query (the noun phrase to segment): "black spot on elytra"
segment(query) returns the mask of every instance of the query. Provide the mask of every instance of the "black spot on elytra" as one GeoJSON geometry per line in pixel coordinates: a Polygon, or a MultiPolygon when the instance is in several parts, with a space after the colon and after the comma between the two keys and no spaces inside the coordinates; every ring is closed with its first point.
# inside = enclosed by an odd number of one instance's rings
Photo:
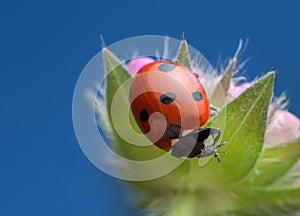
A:
{"type": "Polygon", "coordinates": [[[197,91],[193,93],[192,92],[192,97],[193,97],[195,101],[199,101],[203,99],[203,97],[201,93],[202,92],[197,91]]]}
{"type": "Polygon", "coordinates": [[[148,113],[146,109],[144,109],[140,112],[139,117],[140,115],[140,119],[142,122],[146,122],[149,118],[149,117],[148,113]]]}
{"type": "Polygon", "coordinates": [[[176,125],[172,124],[170,125],[166,128],[165,135],[166,137],[170,139],[174,139],[179,138],[181,131],[181,127],[180,125],[176,125]]]}
{"type": "Polygon", "coordinates": [[[176,66],[176,65],[169,63],[166,63],[159,65],[158,68],[160,71],[165,72],[169,72],[175,68],[176,66]]]}
{"type": "Polygon", "coordinates": [[[167,105],[173,102],[176,98],[176,94],[172,92],[168,92],[160,96],[160,100],[162,103],[167,105]]]}

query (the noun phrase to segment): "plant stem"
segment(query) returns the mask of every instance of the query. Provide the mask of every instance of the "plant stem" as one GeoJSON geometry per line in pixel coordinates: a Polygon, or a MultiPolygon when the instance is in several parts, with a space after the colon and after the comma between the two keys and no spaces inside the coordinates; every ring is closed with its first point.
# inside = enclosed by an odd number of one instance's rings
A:
{"type": "Polygon", "coordinates": [[[170,211],[165,215],[169,216],[195,216],[199,215],[197,212],[197,200],[195,196],[192,192],[188,193],[180,193],[176,195],[173,199],[171,203],[170,211]]]}

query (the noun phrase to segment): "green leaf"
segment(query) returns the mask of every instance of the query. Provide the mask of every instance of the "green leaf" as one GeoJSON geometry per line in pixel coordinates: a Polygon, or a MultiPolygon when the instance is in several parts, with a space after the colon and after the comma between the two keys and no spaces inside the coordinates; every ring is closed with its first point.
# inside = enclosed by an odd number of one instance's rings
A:
{"type": "Polygon", "coordinates": [[[131,127],[138,133],[140,133],[140,131],[130,109],[129,98],[129,93],[132,76],[130,74],[123,65],[121,61],[112,53],[108,49],[103,49],[103,55],[107,77],[106,78],[106,88],[107,108],[109,117],[115,136],[117,139],[117,145],[114,150],[119,154],[124,156],[129,159],[136,160],[147,160],[152,159],[158,157],[162,155],[162,151],[152,144],[146,137],[142,138],[143,143],[138,143],[141,145],[134,145],[124,140],[119,134],[123,129],[131,127]],[[116,124],[113,124],[113,119],[117,119],[115,120],[116,124]],[[112,111],[114,111],[115,116],[112,115],[112,111]],[[120,118],[116,117],[116,116],[120,115],[120,118]],[[114,102],[116,104],[112,106],[114,102]]]}
{"type": "Polygon", "coordinates": [[[254,166],[262,150],[263,140],[266,127],[267,111],[273,91],[274,77],[274,72],[270,72],[258,81],[237,98],[220,111],[218,115],[211,120],[207,126],[219,127],[224,132],[221,141],[226,141],[229,143],[220,149],[227,152],[227,155],[221,155],[222,159],[222,163],[218,163],[215,159],[210,161],[204,168],[197,167],[197,160],[192,160],[193,168],[192,172],[198,174],[198,178],[211,183],[209,184],[218,184],[225,185],[229,183],[237,182],[247,175],[254,166]]]}
{"type": "MultiPolygon", "coordinates": [[[[114,98],[115,94],[119,87],[122,87],[122,84],[126,81],[132,78],[130,74],[125,68],[122,64],[122,62],[112,53],[107,49],[105,47],[103,50],[103,57],[105,62],[105,66],[107,77],[107,90],[106,94],[107,98],[107,108],[110,112],[113,98],[114,98]]],[[[124,95],[124,96],[129,95],[129,89],[123,89],[124,95]]],[[[109,115],[111,118],[111,114],[109,111],[109,115]]]]}
{"type": "Polygon", "coordinates": [[[233,191],[233,194],[238,194],[234,201],[240,209],[235,211],[239,214],[236,215],[268,215],[272,216],[275,215],[277,216],[294,215],[293,213],[299,212],[300,208],[300,188],[290,189],[284,189],[278,190],[268,189],[250,190],[245,188],[245,190],[233,191]]]}
{"type": "Polygon", "coordinates": [[[179,50],[177,54],[176,61],[181,64],[183,65],[190,70],[191,70],[191,68],[190,57],[188,44],[186,40],[182,40],[180,44],[179,50]]]}
{"type": "Polygon", "coordinates": [[[221,80],[219,82],[216,86],[214,90],[211,98],[211,102],[214,106],[218,107],[222,107],[225,103],[226,101],[225,99],[227,95],[230,84],[231,78],[232,80],[233,73],[236,67],[237,62],[237,58],[233,58],[222,76],[221,80]]]}
{"type": "Polygon", "coordinates": [[[254,168],[248,175],[241,183],[242,185],[254,187],[261,186],[265,186],[269,185],[281,177],[288,172],[295,163],[296,163],[300,156],[300,140],[291,143],[280,145],[264,149],[264,150],[257,163],[254,168]]]}

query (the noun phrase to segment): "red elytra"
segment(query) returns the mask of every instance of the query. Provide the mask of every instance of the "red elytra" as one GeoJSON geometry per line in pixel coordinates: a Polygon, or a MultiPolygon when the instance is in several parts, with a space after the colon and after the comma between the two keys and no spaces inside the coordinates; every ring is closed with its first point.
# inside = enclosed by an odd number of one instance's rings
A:
{"type": "Polygon", "coordinates": [[[172,139],[178,138],[180,131],[189,130],[196,130],[205,124],[210,119],[210,103],[206,92],[199,80],[191,71],[182,65],[175,62],[163,61],[157,61],[146,65],[134,77],[130,91],[130,100],[132,112],[137,123],[140,128],[150,141],[163,150],[168,151],[172,148],[172,139]]]}

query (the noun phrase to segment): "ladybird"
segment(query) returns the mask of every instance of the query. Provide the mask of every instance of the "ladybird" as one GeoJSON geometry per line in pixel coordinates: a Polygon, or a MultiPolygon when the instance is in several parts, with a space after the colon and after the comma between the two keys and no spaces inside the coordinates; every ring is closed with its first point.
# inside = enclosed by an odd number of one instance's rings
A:
{"type": "Polygon", "coordinates": [[[216,110],[211,108],[209,99],[204,88],[196,75],[192,73],[189,69],[176,62],[166,61],[162,60],[150,63],[141,68],[132,80],[130,91],[130,104],[133,115],[140,129],[147,137],[150,141],[160,148],[166,151],[172,150],[171,154],[178,158],[184,159],[208,157],[214,155],[220,162],[220,158],[216,149],[227,142],[216,145],[220,137],[221,133],[218,128],[200,128],[210,120],[211,113],[215,113],[216,110]],[[211,145],[207,145],[207,141],[209,137],[213,138],[211,145]]]}

